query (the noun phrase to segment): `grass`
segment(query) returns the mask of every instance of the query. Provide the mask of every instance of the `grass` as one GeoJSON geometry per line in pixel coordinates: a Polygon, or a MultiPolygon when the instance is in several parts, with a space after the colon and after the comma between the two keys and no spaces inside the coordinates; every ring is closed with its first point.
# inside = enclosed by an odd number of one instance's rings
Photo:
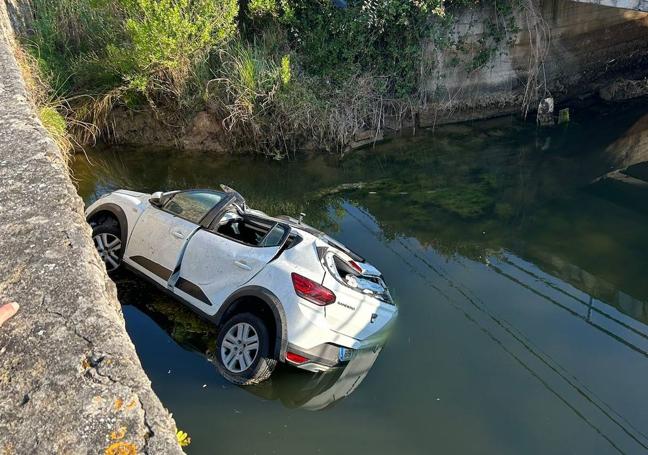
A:
{"type": "Polygon", "coordinates": [[[73,139],[68,129],[68,123],[63,113],[65,105],[52,91],[44,76],[37,60],[29,54],[18,48],[15,52],[15,56],[29,95],[30,101],[34,106],[38,117],[41,123],[58,146],[64,163],[68,165],[74,148],[73,139]]]}

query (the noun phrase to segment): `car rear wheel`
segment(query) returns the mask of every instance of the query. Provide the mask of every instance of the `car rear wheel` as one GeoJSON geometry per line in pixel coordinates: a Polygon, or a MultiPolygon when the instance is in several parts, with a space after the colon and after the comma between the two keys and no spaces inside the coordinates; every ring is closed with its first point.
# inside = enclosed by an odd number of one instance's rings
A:
{"type": "Polygon", "coordinates": [[[107,272],[110,274],[116,271],[121,265],[123,254],[123,247],[121,239],[121,232],[118,223],[113,219],[109,218],[105,218],[97,224],[93,226],[92,238],[96,249],[100,257],[105,264],[107,272]]]}
{"type": "Polygon", "coordinates": [[[225,323],[220,330],[217,338],[215,356],[216,364],[221,374],[229,381],[238,385],[247,385],[256,384],[265,380],[270,377],[276,365],[276,360],[270,355],[270,339],[265,323],[258,317],[250,313],[244,313],[234,316],[225,323]]]}

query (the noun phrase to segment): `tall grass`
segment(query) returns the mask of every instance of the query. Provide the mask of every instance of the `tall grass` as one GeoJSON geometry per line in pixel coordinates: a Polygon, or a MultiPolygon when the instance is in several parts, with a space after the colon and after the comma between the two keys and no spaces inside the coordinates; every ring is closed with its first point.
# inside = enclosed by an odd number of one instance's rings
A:
{"type": "Polygon", "coordinates": [[[59,148],[63,162],[67,165],[70,159],[71,153],[74,147],[73,138],[69,133],[68,124],[64,115],[61,113],[65,111],[64,102],[53,93],[35,58],[20,49],[16,49],[16,59],[26,85],[30,100],[41,123],[48,132],[59,148]]]}
{"type": "Polygon", "coordinates": [[[265,55],[258,47],[239,47],[223,53],[223,61],[219,76],[211,82],[219,87],[216,91],[211,91],[209,95],[220,101],[221,115],[230,134],[229,138],[234,148],[253,150],[278,158],[294,155],[301,148],[319,149],[344,154],[355,135],[361,131],[374,130],[375,134],[383,127],[385,115],[394,110],[397,102],[384,97],[384,79],[365,74],[350,78],[345,83],[332,89],[319,79],[287,67],[290,61],[289,54],[282,57],[265,55]]]}

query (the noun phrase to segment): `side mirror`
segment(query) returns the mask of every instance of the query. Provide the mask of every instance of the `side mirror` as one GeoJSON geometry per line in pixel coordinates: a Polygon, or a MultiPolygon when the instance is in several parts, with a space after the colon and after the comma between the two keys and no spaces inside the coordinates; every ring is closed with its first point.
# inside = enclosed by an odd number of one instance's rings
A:
{"type": "Polygon", "coordinates": [[[155,206],[160,207],[163,205],[163,192],[159,191],[152,193],[150,200],[149,198],[150,203],[155,206]]]}

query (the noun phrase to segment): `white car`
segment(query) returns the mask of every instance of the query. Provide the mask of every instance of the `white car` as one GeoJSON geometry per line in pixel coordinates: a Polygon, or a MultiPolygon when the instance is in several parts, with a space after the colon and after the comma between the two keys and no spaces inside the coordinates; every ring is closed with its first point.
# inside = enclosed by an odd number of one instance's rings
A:
{"type": "Polygon", "coordinates": [[[268,379],[278,360],[315,373],[346,364],[358,350],[372,349],[383,342],[398,312],[379,271],[335,240],[298,220],[286,216],[275,218],[247,207],[241,195],[223,185],[223,191],[193,190],[148,194],[124,190],[118,190],[103,196],[86,209],[86,217],[92,227],[95,246],[109,273],[123,266],[143,276],[217,325],[216,364],[225,378],[236,384],[252,384],[268,379]]]}

